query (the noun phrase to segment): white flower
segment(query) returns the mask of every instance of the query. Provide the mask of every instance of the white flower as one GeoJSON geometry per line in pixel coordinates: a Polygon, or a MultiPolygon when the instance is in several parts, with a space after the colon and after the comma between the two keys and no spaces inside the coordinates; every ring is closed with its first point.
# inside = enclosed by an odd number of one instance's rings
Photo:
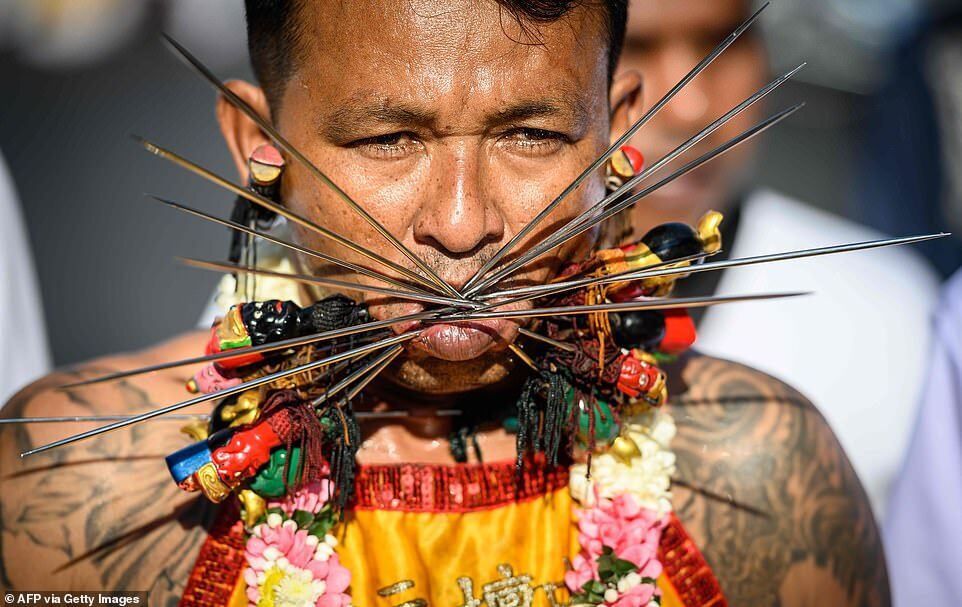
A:
{"type": "Polygon", "coordinates": [[[674,421],[668,413],[660,409],[652,408],[640,414],[624,418],[623,433],[637,444],[640,454],[625,462],[609,453],[598,454],[593,457],[590,482],[586,477],[587,469],[585,463],[572,466],[570,478],[571,495],[583,506],[589,506],[593,502],[595,487],[601,497],[610,499],[619,494],[629,493],[639,501],[640,505],[663,515],[671,511],[671,495],[669,491],[672,475],[675,470],[675,456],[669,449],[669,444],[676,432],[674,421]]]}
{"type": "Polygon", "coordinates": [[[619,595],[617,589],[610,588],[605,591],[604,596],[605,601],[609,603],[614,603],[618,599],[619,595]]]}

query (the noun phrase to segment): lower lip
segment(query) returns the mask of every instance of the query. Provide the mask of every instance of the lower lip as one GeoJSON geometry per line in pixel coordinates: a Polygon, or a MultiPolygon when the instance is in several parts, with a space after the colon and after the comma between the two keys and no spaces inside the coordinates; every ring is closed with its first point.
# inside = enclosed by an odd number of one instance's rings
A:
{"type": "Polygon", "coordinates": [[[509,343],[517,325],[506,320],[473,321],[454,324],[444,323],[435,324],[424,330],[421,335],[412,342],[413,346],[437,358],[452,361],[464,361],[476,358],[499,343],[509,343]]]}

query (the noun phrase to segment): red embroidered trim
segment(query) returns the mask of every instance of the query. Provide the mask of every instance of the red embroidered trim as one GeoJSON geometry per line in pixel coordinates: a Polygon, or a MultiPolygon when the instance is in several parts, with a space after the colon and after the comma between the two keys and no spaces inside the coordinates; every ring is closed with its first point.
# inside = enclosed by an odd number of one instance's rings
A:
{"type": "Polygon", "coordinates": [[[244,551],[246,540],[238,509],[233,499],[223,504],[205,541],[200,550],[179,605],[183,607],[222,607],[228,603],[245,562],[244,551]]]}
{"type": "Polygon", "coordinates": [[[678,518],[672,513],[664,530],[659,544],[658,557],[668,578],[686,607],[727,607],[728,603],[724,596],[720,585],[703,555],[687,533],[678,518]]]}
{"type": "Polygon", "coordinates": [[[519,482],[514,462],[506,462],[479,464],[445,465],[416,464],[360,466],[355,480],[356,498],[353,508],[416,512],[465,512],[492,508],[540,496],[567,486],[569,478],[568,468],[560,466],[549,467],[541,456],[526,462],[519,482]]]}

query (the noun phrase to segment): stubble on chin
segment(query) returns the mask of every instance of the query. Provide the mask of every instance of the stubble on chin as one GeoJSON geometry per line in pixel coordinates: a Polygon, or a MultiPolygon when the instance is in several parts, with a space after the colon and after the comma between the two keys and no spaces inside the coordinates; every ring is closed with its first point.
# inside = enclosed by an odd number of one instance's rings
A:
{"type": "Polygon", "coordinates": [[[446,361],[416,352],[406,353],[400,361],[388,370],[388,378],[391,382],[411,391],[429,394],[456,394],[493,386],[506,380],[514,368],[514,364],[508,353],[501,351],[492,351],[467,361],[446,361]]]}

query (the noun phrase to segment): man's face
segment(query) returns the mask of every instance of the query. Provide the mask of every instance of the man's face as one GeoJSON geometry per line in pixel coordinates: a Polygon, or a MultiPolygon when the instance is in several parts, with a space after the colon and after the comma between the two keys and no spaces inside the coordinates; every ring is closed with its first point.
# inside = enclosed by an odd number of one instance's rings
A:
{"type": "MultiPolygon", "coordinates": [[[[750,6],[746,0],[632,0],[621,69],[634,69],[642,73],[645,109],[652,106],[714,47],[750,15],[750,6]]],[[[762,86],[767,75],[767,67],[762,45],[755,37],[755,25],[686,87],[641,130],[631,143],[641,150],[650,165],[762,86]]],[[[711,207],[723,211],[745,178],[752,154],[751,145],[741,145],[646,198],[634,206],[632,220],[635,232],[640,235],[655,225],[668,221],[694,222],[711,207]]],[[[756,104],[708,137],[685,158],[693,158],[733,137],[761,119],[762,104],[756,104]]]]}
{"type": "MultiPolygon", "coordinates": [[[[475,271],[544,207],[610,143],[606,48],[602,13],[578,10],[556,23],[537,26],[537,44],[494,1],[370,0],[350,2],[310,2],[297,18],[304,28],[297,68],[288,83],[275,122],[285,136],[395,236],[455,288],[461,287],[475,271]]],[[[408,347],[393,379],[421,392],[458,392],[497,382],[508,372],[504,348],[516,337],[518,321],[490,321],[467,325],[436,325],[408,347]]],[[[413,265],[297,163],[290,161],[283,178],[283,202],[295,211],[397,263],[413,269],[413,265]]],[[[562,204],[518,251],[541,239],[603,195],[602,175],[598,175],[562,204]]],[[[584,254],[587,242],[579,239],[514,275],[512,284],[544,283],[565,259],[584,254]]],[[[363,294],[375,318],[395,317],[424,309],[416,302],[363,294]]],[[[380,270],[370,262],[305,229],[297,229],[297,239],[306,246],[380,270]]],[[[338,273],[307,256],[302,260],[318,275],[338,273]]],[[[352,280],[381,285],[365,277],[351,276],[352,280]]]]}

